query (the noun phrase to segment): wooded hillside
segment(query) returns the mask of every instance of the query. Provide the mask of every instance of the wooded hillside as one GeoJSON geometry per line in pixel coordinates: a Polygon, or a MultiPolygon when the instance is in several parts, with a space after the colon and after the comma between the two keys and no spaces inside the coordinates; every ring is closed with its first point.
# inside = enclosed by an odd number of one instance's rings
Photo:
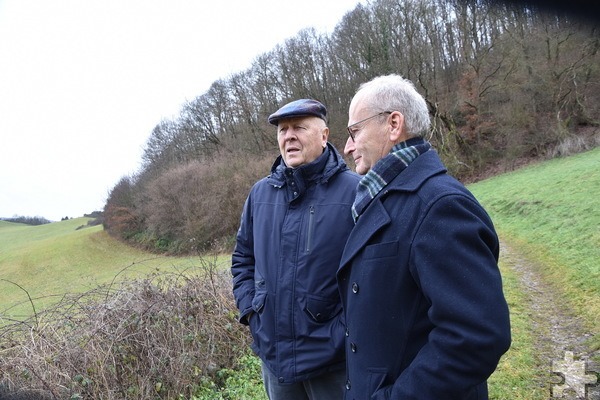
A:
{"type": "Polygon", "coordinates": [[[553,157],[583,150],[600,144],[600,37],[597,23],[555,11],[517,3],[476,0],[378,0],[357,7],[343,17],[331,35],[325,35],[308,28],[266,53],[257,56],[248,69],[214,82],[208,91],[183,105],[177,119],[160,121],[150,133],[143,153],[142,168],[137,175],[123,177],[110,192],[105,208],[105,228],[112,234],[160,251],[187,252],[219,246],[228,250],[238,225],[242,205],[252,184],[267,173],[277,153],[276,130],[266,122],[268,116],[286,102],[300,98],[316,98],[327,106],[330,116],[331,142],[341,150],[346,140],[347,108],[359,84],[379,75],[397,73],[412,80],[428,102],[433,125],[429,138],[454,176],[466,182],[493,171],[511,170],[525,160],[553,157]]]}

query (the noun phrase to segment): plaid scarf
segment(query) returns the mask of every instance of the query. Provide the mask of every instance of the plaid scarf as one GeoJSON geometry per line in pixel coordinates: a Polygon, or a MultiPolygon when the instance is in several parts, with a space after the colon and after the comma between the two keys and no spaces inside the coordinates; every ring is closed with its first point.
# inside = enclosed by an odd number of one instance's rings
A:
{"type": "Polygon", "coordinates": [[[431,148],[431,144],[421,138],[413,138],[397,144],[391,149],[390,153],[378,161],[359,182],[356,197],[352,209],[352,215],[355,222],[364,211],[372,200],[390,182],[412,162],[419,156],[431,148]]]}

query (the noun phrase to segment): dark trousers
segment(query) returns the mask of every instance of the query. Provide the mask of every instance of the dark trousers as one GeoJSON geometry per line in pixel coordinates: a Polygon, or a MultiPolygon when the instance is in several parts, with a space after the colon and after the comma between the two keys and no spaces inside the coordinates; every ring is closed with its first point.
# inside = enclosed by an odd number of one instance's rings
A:
{"type": "Polygon", "coordinates": [[[346,380],[346,374],[344,370],[318,376],[314,378],[293,384],[289,385],[284,385],[280,384],[277,377],[272,374],[264,364],[262,366],[262,375],[266,392],[270,400],[339,400],[343,399],[344,391],[344,387],[346,380]]]}

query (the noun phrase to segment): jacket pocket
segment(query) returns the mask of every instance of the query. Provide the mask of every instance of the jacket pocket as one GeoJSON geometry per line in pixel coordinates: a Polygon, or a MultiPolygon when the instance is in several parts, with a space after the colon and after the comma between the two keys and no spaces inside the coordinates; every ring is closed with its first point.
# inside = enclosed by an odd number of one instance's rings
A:
{"type": "Polygon", "coordinates": [[[255,281],[255,294],[252,300],[252,308],[257,314],[262,310],[264,306],[267,293],[266,288],[266,284],[264,280],[255,281]]]}
{"type": "Polygon", "coordinates": [[[386,368],[367,368],[367,389],[366,398],[371,398],[374,394],[376,392],[385,386],[386,386],[386,380],[388,372],[386,368]]]}
{"type": "Polygon", "coordinates": [[[266,292],[262,292],[260,293],[256,293],[252,301],[252,308],[256,313],[260,313],[262,310],[264,306],[267,294],[266,292]]]}
{"type": "Polygon", "coordinates": [[[304,309],[307,314],[316,322],[324,322],[333,318],[341,312],[342,307],[339,299],[334,300],[312,295],[306,295],[306,303],[304,309]]]}
{"type": "Polygon", "coordinates": [[[253,339],[252,348],[257,355],[263,359],[272,357],[275,355],[269,353],[273,351],[273,346],[268,344],[272,341],[274,336],[272,331],[272,327],[269,322],[269,318],[263,316],[268,308],[268,304],[266,307],[267,296],[267,292],[264,290],[260,292],[256,292],[252,302],[252,308],[254,312],[249,321],[250,332],[253,339]]]}
{"type": "Polygon", "coordinates": [[[394,257],[398,255],[399,251],[399,243],[400,242],[396,241],[389,242],[379,243],[367,246],[364,251],[364,259],[376,259],[381,258],[394,257]]]}

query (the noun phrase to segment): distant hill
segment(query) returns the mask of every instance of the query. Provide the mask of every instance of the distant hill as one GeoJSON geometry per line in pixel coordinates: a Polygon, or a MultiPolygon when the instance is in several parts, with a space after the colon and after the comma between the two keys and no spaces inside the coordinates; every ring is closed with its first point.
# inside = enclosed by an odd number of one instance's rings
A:
{"type": "Polygon", "coordinates": [[[36,309],[40,309],[50,304],[65,293],[89,290],[100,284],[109,282],[119,274],[119,277],[143,274],[156,269],[185,268],[198,263],[198,257],[185,257],[178,258],[156,255],[136,249],[118,241],[104,232],[101,225],[88,227],[88,222],[92,218],[77,218],[35,226],[4,221],[0,221],[0,317],[19,317],[31,314],[32,310],[28,295],[33,299],[36,309]]]}
{"type": "Polygon", "coordinates": [[[0,221],[5,221],[15,223],[20,223],[28,225],[40,225],[45,224],[53,222],[45,218],[37,216],[35,217],[17,216],[15,217],[8,218],[4,217],[0,217],[0,221]]]}

